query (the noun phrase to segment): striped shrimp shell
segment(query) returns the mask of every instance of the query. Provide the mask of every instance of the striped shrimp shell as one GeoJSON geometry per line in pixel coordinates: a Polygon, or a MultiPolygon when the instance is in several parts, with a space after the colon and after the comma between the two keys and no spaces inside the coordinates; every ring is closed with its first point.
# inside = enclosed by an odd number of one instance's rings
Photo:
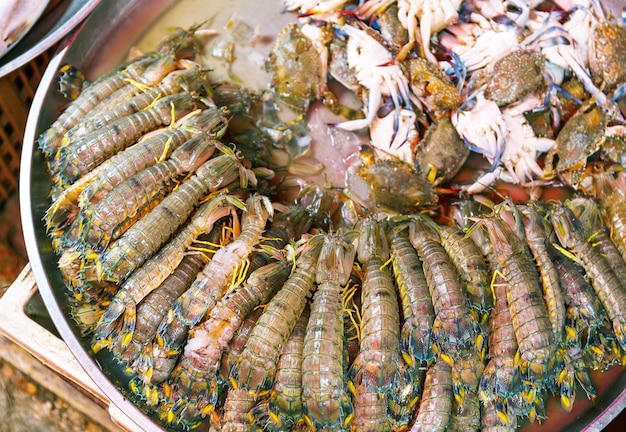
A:
{"type": "Polygon", "coordinates": [[[302,396],[307,422],[311,422],[316,428],[334,430],[343,428],[351,417],[352,408],[344,374],[346,367],[343,360],[344,352],[343,336],[344,332],[343,306],[342,297],[343,288],[350,276],[355,255],[355,248],[342,233],[325,235],[316,270],[317,289],[314,295],[303,348],[302,396]]]}

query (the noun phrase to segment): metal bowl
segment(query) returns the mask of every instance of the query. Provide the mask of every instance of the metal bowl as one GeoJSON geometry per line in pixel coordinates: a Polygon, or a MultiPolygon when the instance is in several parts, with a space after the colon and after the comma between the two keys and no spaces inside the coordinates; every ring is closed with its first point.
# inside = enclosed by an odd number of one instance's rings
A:
{"type": "MultiPolygon", "coordinates": [[[[42,221],[49,204],[48,194],[51,187],[51,181],[45,168],[45,161],[35,142],[37,136],[53,122],[65,102],[55,89],[57,70],[62,63],[76,64],[90,79],[97,76],[120,62],[131,46],[150,47],[165,34],[167,28],[176,25],[186,27],[207,20],[207,26],[220,30],[236,11],[242,20],[254,26],[258,25],[261,35],[274,35],[294,16],[280,15],[281,0],[272,0],[271,4],[236,0],[226,4],[217,0],[196,1],[192,0],[128,0],[102,2],[78,31],[65,41],[50,63],[36,92],[27,123],[22,152],[20,183],[20,195],[22,222],[29,258],[37,284],[47,308],[60,334],[87,373],[117,407],[144,431],[162,430],[157,420],[146,413],[141,401],[126,392],[128,377],[105,349],[93,358],[89,353],[89,341],[82,337],[79,328],[71,317],[68,293],[57,265],[57,259],[42,221]]],[[[605,373],[593,375],[600,395],[592,405],[580,391],[572,412],[567,414],[557,407],[553,397],[548,406],[549,416],[542,426],[535,424],[524,426],[523,430],[534,431],[566,430],[571,431],[598,431],[608,424],[626,407],[626,371],[617,367],[605,373]]],[[[252,71],[258,85],[262,85],[263,79],[259,77],[258,68],[242,65],[240,71],[252,71]]],[[[240,60],[247,57],[239,51],[240,60]]],[[[220,65],[210,64],[218,69],[220,65]]]]}

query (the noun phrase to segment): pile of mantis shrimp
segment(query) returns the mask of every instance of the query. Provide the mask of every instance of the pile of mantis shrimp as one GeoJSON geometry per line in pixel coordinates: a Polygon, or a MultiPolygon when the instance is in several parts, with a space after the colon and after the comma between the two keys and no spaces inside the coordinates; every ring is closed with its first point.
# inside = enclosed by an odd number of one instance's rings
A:
{"type": "Polygon", "coordinates": [[[72,313],[95,355],[110,355],[129,378],[123,391],[168,430],[454,431],[459,430],[511,431],[548,418],[547,402],[555,397],[564,411],[571,411],[578,395],[593,401],[598,395],[592,376],[626,364],[626,187],[623,100],[626,77],[626,28],[597,2],[469,1],[286,1],[284,7],[299,15],[281,31],[267,60],[270,96],[215,78],[199,58],[203,29],[175,29],[155,47],[88,83],[70,65],[61,70],[62,91],[70,100],[64,111],[37,139],[51,178],[50,204],[44,219],[72,305],[72,313]],[[342,185],[314,185],[303,168],[284,167],[273,158],[277,134],[300,133],[308,111],[319,98],[327,110],[344,119],[326,127],[370,140],[342,185]],[[347,107],[335,93],[338,86],[355,93],[362,107],[347,107]],[[472,153],[488,163],[471,167],[471,181],[460,180],[472,153]],[[280,103],[296,114],[299,120],[283,121],[273,111],[280,103]],[[527,191],[526,199],[507,198],[503,183],[527,191]],[[351,191],[351,175],[366,184],[365,191],[351,191]],[[560,190],[558,201],[541,195],[549,188],[560,190]]]}

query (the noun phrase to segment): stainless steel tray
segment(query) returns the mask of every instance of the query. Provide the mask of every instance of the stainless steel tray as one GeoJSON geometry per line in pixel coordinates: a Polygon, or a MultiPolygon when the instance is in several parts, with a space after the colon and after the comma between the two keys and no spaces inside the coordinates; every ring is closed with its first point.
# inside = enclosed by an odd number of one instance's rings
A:
{"type": "Polygon", "coordinates": [[[58,42],[80,24],[98,4],[102,0],[64,0],[49,10],[38,20],[24,37],[0,58],[0,78],[27,63],[41,54],[58,42]]]}
{"type": "MultiPolygon", "coordinates": [[[[27,123],[23,148],[20,179],[20,197],[23,228],[31,265],[43,299],[60,334],[87,373],[118,408],[146,431],[162,430],[155,420],[141,410],[141,401],[133,400],[123,390],[128,379],[119,366],[104,349],[95,359],[88,354],[89,341],[81,338],[79,330],[70,316],[70,307],[65,286],[57,266],[57,260],[42,220],[49,205],[48,194],[52,184],[45,169],[44,158],[35,145],[35,138],[51,124],[65,102],[55,90],[57,69],[62,64],[68,62],[77,66],[89,77],[97,76],[121,61],[133,44],[150,48],[164,33],[167,28],[176,25],[186,27],[207,20],[207,27],[221,30],[225,22],[236,12],[247,23],[259,26],[260,35],[274,35],[292,16],[280,14],[281,0],[262,2],[239,0],[226,3],[216,0],[193,1],[152,0],[103,1],[92,13],[80,30],[76,31],[49,64],[35,96],[27,123]]],[[[552,414],[542,426],[532,425],[523,428],[529,431],[597,431],[603,428],[622,411],[626,404],[626,372],[620,367],[607,373],[593,376],[598,384],[599,398],[591,405],[580,391],[572,413],[564,415],[552,414]]],[[[240,70],[252,71],[258,85],[262,85],[262,75],[257,66],[243,65],[240,70]]],[[[221,66],[205,55],[208,64],[217,69],[221,66]]],[[[554,411],[556,402],[553,397],[548,408],[554,411]]],[[[238,51],[240,60],[245,59],[245,52],[238,51]]]]}

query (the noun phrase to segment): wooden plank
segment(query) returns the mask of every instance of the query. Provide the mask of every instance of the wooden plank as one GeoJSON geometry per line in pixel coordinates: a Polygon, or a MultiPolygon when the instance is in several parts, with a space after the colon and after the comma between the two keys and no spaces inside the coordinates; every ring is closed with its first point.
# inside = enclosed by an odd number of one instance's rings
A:
{"type": "Polygon", "coordinates": [[[113,422],[105,404],[88,394],[82,389],[72,384],[49,369],[28,352],[5,337],[0,336],[0,357],[22,372],[39,385],[53,393],[66,402],[73,408],[104,428],[108,431],[114,432],[123,431],[117,424],[113,422]]]}
{"type": "Polygon", "coordinates": [[[33,356],[44,365],[84,391],[108,409],[111,419],[121,430],[129,432],[142,432],[142,429],[117,408],[110,401],[84,370],[64,342],[34,321],[24,313],[24,306],[36,291],[37,287],[30,265],[27,265],[6,292],[0,299],[0,333],[33,356]]]}

